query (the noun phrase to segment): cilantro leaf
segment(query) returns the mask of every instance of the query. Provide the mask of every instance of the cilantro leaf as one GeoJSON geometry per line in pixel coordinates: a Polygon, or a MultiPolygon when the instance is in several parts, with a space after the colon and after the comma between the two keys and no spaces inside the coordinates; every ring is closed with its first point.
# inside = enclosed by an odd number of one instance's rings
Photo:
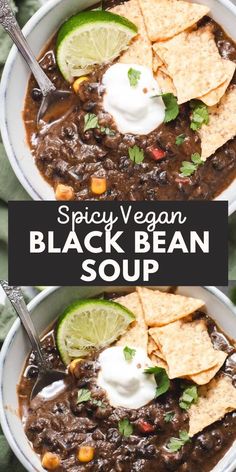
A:
{"type": "Polygon", "coordinates": [[[135,69],[131,68],[128,71],[128,76],[131,87],[135,87],[137,86],[141,76],[141,72],[135,69]]]}
{"type": "Polygon", "coordinates": [[[193,163],[197,165],[201,165],[205,163],[204,162],[201,157],[199,153],[195,153],[191,155],[191,159],[193,163]]]}
{"type": "Polygon", "coordinates": [[[127,418],[126,419],[120,420],[118,423],[118,427],[120,434],[126,437],[129,437],[133,432],[133,427],[132,425],[127,418]]]}
{"type": "Polygon", "coordinates": [[[140,148],[136,145],[132,147],[129,147],[128,151],[130,159],[136,164],[140,164],[144,159],[144,153],[143,149],[140,148]]]}
{"type": "Polygon", "coordinates": [[[172,437],[169,442],[167,446],[167,448],[169,451],[170,452],[176,452],[180,450],[185,444],[186,443],[190,441],[190,438],[187,432],[185,431],[180,431],[179,434],[179,438],[172,437]]]}
{"type": "Polygon", "coordinates": [[[136,351],[135,349],[129,348],[127,345],[123,350],[124,356],[126,361],[128,361],[132,360],[135,355],[136,351]]]}
{"type": "Polygon", "coordinates": [[[156,398],[165,393],[169,390],[170,385],[170,381],[167,374],[165,369],[157,366],[153,367],[151,367],[144,370],[144,373],[149,374],[154,374],[157,385],[155,398],[156,398]]]}
{"type": "Polygon", "coordinates": [[[171,93],[165,93],[160,95],[162,97],[165,107],[165,114],[164,123],[167,123],[173,120],[178,116],[179,112],[179,107],[177,102],[177,98],[171,93]]]}
{"type": "Polygon", "coordinates": [[[180,166],[181,175],[185,177],[187,177],[193,174],[196,170],[196,165],[194,163],[187,161],[183,161],[182,164],[181,168],[180,166]]]}
{"type": "Polygon", "coordinates": [[[100,127],[101,132],[109,136],[113,136],[115,135],[115,131],[114,131],[108,127],[100,127]]]}
{"type": "Polygon", "coordinates": [[[209,122],[209,118],[208,107],[202,102],[198,100],[193,100],[190,102],[190,106],[192,110],[190,128],[194,131],[195,131],[201,128],[203,124],[208,124],[209,122]]]}
{"type": "Polygon", "coordinates": [[[100,400],[92,399],[92,403],[98,407],[103,408],[105,408],[105,404],[100,400]]]}
{"type": "Polygon", "coordinates": [[[166,412],[164,416],[164,420],[166,423],[171,422],[175,415],[175,413],[171,411],[170,412],[166,412]]]}
{"type": "Polygon", "coordinates": [[[99,127],[98,123],[98,119],[96,115],[92,113],[86,113],[84,117],[84,132],[90,129],[98,128],[99,127]]]}
{"type": "Polygon", "coordinates": [[[91,392],[87,389],[81,389],[78,391],[77,404],[89,401],[91,398],[91,392]]]}
{"type": "Polygon", "coordinates": [[[175,144],[179,146],[185,141],[186,137],[186,136],[185,134],[181,134],[177,136],[176,139],[175,144]]]}
{"type": "Polygon", "coordinates": [[[195,153],[191,155],[191,162],[189,161],[183,161],[180,169],[181,173],[182,176],[187,177],[191,175],[198,169],[199,165],[205,164],[201,157],[199,153],[195,153]]]}
{"type": "Polygon", "coordinates": [[[191,387],[187,387],[183,392],[179,400],[179,405],[182,409],[187,410],[190,408],[191,404],[196,403],[198,399],[198,393],[196,385],[191,387]]]}

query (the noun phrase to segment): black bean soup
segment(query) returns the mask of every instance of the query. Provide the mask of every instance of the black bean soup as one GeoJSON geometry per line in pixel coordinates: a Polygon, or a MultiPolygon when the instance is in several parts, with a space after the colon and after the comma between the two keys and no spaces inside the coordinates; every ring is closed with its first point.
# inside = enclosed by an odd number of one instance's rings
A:
{"type": "MultiPolygon", "coordinates": [[[[60,458],[60,467],[55,470],[59,472],[150,472],[154,471],[163,472],[171,471],[186,472],[206,472],[211,470],[225,454],[236,438],[236,412],[227,414],[223,419],[206,428],[202,432],[197,434],[177,452],[171,452],[165,447],[171,437],[178,437],[179,431],[188,430],[188,413],[179,407],[179,400],[183,387],[183,380],[172,380],[170,390],[165,394],[136,410],[112,407],[108,402],[105,391],[96,385],[96,378],[99,370],[98,353],[76,364],[73,376],[68,374],[67,389],[53,400],[45,401],[35,399],[30,403],[30,394],[38,371],[33,353],[28,359],[18,389],[21,416],[24,422],[26,434],[36,453],[43,457],[46,452],[57,454],[60,458]],[[78,450],[83,445],[89,445],[95,450],[93,459],[85,464],[78,461],[78,450]],[[119,421],[128,418],[133,427],[133,434],[127,438],[121,435],[118,428],[119,421]],[[90,390],[93,399],[77,405],[78,390],[84,388],[90,390]],[[168,412],[172,412],[172,421],[166,422],[165,417],[168,412]]],[[[215,347],[227,352],[228,357],[221,370],[232,378],[232,382],[236,383],[236,351],[233,345],[219,329],[209,316],[202,312],[196,312],[193,318],[201,318],[206,320],[210,336],[215,347]]],[[[49,363],[54,367],[63,367],[54,341],[54,331],[52,328],[44,337],[42,341],[44,353],[49,363]]]]}
{"type": "MultiPolygon", "coordinates": [[[[182,161],[189,161],[193,152],[201,153],[200,139],[197,134],[190,129],[190,110],[188,104],[181,105],[177,119],[167,124],[160,125],[156,130],[145,136],[127,134],[123,135],[119,133],[111,116],[102,109],[102,102],[104,90],[101,86],[102,76],[108,66],[98,68],[89,76],[89,80],[81,84],[78,94],[74,93],[70,110],[62,119],[60,108],[51,116],[46,129],[39,131],[36,125],[36,118],[41,99],[41,94],[34,79],[30,78],[25,104],[24,117],[28,140],[37,166],[44,178],[56,189],[58,183],[70,186],[73,190],[71,199],[83,200],[209,200],[217,196],[232,182],[236,175],[236,138],[228,142],[218,150],[190,177],[181,177],[180,170],[182,161]],[[136,145],[143,149],[145,157],[142,163],[136,165],[129,157],[128,149],[136,145]],[[100,128],[84,131],[84,116],[89,112],[97,115],[100,128]],[[91,184],[91,178],[102,178],[106,181],[104,193],[94,194],[91,184]],[[175,145],[176,137],[185,133],[186,139],[181,146],[175,145]],[[112,135],[107,135],[104,131],[107,127],[113,131],[112,135]],[[156,155],[160,153],[164,156],[161,160],[156,160],[156,155]]],[[[55,48],[56,36],[45,49],[41,57],[41,65],[56,87],[67,90],[69,86],[58,70],[55,58],[55,48]]],[[[236,45],[214,21],[206,17],[200,23],[211,23],[221,57],[236,62],[236,45]]],[[[120,1],[105,2],[107,9],[120,1]]],[[[231,82],[236,84],[236,75],[231,82]]]]}

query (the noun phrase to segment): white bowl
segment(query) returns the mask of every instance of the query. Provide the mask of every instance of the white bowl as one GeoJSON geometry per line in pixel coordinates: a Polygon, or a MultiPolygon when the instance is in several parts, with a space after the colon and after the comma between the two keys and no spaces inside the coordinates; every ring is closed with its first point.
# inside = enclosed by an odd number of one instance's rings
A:
{"type": "MultiPolygon", "coordinates": [[[[13,169],[18,178],[25,189],[32,198],[36,200],[54,200],[55,198],[53,190],[40,174],[35,164],[29,148],[26,142],[26,137],[24,124],[22,116],[27,83],[29,78],[29,71],[23,59],[14,46],[10,53],[3,72],[0,95],[1,110],[0,111],[0,123],[3,141],[5,148],[13,169]]],[[[50,0],[30,19],[23,31],[37,57],[41,52],[48,40],[55,32],[63,21],[74,13],[84,9],[95,4],[98,0],[50,0]]],[[[236,6],[232,4],[229,0],[197,0],[201,3],[209,5],[211,11],[211,15],[225,30],[236,41],[236,31],[235,27],[236,13],[236,6]]],[[[225,200],[229,200],[229,214],[236,210],[236,179],[217,199],[225,200]]]]}
{"type": "MultiPolygon", "coordinates": [[[[25,435],[22,423],[18,415],[18,401],[16,387],[21,375],[25,360],[30,351],[30,346],[26,335],[18,319],[11,329],[3,345],[0,357],[0,419],[3,431],[12,449],[27,471],[32,472],[46,472],[41,466],[39,458],[32,449],[25,435]]],[[[73,301],[77,299],[91,296],[93,297],[104,291],[124,291],[124,287],[52,287],[44,291],[35,298],[29,305],[34,323],[38,332],[43,334],[47,328],[67,306],[73,301]]],[[[226,296],[214,287],[179,287],[178,293],[203,299],[205,301],[209,314],[223,330],[227,334],[232,338],[236,339],[236,312],[233,306],[226,296]]],[[[236,447],[234,444],[214,469],[214,472],[233,472],[236,468],[236,447]]],[[[127,288],[127,292],[133,289],[127,288]]]]}

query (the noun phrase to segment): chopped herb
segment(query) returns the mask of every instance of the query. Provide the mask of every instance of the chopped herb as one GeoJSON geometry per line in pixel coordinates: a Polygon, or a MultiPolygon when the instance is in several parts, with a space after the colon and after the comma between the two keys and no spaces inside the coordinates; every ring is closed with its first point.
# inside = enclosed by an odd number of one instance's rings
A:
{"type": "Polygon", "coordinates": [[[123,350],[124,356],[126,361],[128,361],[132,360],[135,355],[136,351],[135,349],[129,348],[127,345],[123,350]]]}
{"type": "Polygon", "coordinates": [[[193,162],[187,161],[183,161],[182,164],[181,169],[180,167],[181,176],[186,177],[190,176],[191,175],[198,169],[199,165],[205,164],[201,157],[199,153],[194,153],[193,155],[192,153],[191,160],[193,162]]]}
{"type": "Polygon", "coordinates": [[[100,400],[92,399],[92,403],[97,406],[101,408],[105,408],[105,404],[100,400]]]}
{"type": "Polygon", "coordinates": [[[98,128],[99,127],[98,122],[98,117],[94,114],[90,113],[86,113],[84,117],[84,132],[90,129],[98,128]]]}
{"type": "Polygon", "coordinates": [[[190,441],[190,438],[187,432],[185,431],[180,431],[179,434],[179,438],[172,437],[169,442],[167,446],[167,448],[169,451],[170,452],[176,452],[180,450],[185,444],[186,443],[190,441]]]}
{"type": "Polygon", "coordinates": [[[120,434],[126,437],[129,437],[133,432],[133,427],[132,425],[127,418],[126,419],[120,420],[118,423],[118,427],[120,434]]]}
{"type": "Polygon", "coordinates": [[[193,174],[196,170],[196,165],[194,163],[187,161],[183,161],[180,169],[181,173],[181,176],[186,177],[187,177],[193,174]]]}
{"type": "Polygon", "coordinates": [[[185,134],[181,134],[177,136],[176,139],[175,144],[179,146],[182,145],[186,138],[186,135],[185,134]]]}
{"type": "Polygon", "coordinates": [[[191,155],[191,159],[194,164],[196,165],[200,165],[204,164],[204,162],[201,158],[200,154],[199,153],[195,153],[191,155]]]}
{"type": "Polygon", "coordinates": [[[164,122],[167,123],[173,120],[178,116],[179,112],[179,107],[177,102],[177,98],[171,93],[165,93],[160,95],[162,97],[165,107],[165,115],[164,122]]]}
{"type": "Polygon", "coordinates": [[[187,387],[183,392],[179,400],[179,405],[182,409],[187,410],[190,408],[191,404],[196,403],[198,399],[198,393],[196,385],[191,387],[187,387]]]}
{"type": "Polygon", "coordinates": [[[113,130],[108,127],[100,127],[101,132],[104,133],[109,136],[114,136],[116,134],[114,130],[113,130]]]}
{"type": "Polygon", "coordinates": [[[144,370],[144,373],[149,374],[154,374],[157,385],[155,398],[156,398],[165,393],[169,390],[170,385],[170,381],[167,374],[165,369],[157,366],[153,367],[151,367],[144,370]]]}
{"type": "Polygon", "coordinates": [[[131,87],[135,87],[137,86],[141,76],[141,72],[135,69],[131,68],[128,71],[128,76],[131,87]]]}
{"type": "Polygon", "coordinates": [[[136,164],[140,164],[144,159],[144,153],[143,149],[139,148],[136,144],[135,146],[129,148],[128,150],[130,159],[136,164]]]}
{"type": "Polygon", "coordinates": [[[169,422],[171,422],[175,415],[175,413],[170,411],[170,412],[165,413],[164,417],[164,421],[168,423],[169,422]]]}
{"type": "Polygon", "coordinates": [[[91,398],[91,392],[87,389],[81,389],[78,391],[77,404],[89,401],[91,398]]]}
{"type": "Polygon", "coordinates": [[[194,131],[195,131],[201,128],[203,124],[208,124],[209,122],[209,115],[207,106],[202,102],[198,100],[193,100],[190,102],[190,106],[192,110],[190,128],[194,131]]]}

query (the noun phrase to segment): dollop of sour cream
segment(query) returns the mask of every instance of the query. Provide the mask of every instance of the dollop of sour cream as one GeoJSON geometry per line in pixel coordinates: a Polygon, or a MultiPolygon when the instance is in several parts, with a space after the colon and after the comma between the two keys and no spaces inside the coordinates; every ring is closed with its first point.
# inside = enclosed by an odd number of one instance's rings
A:
{"type": "Polygon", "coordinates": [[[161,97],[154,97],[160,95],[161,91],[150,69],[141,65],[131,64],[121,64],[117,63],[108,68],[104,75],[102,81],[105,88],[105,92],[103,98],[103,107],[114,119],[118,129],[123,134],[127,133],[144,135],[148,134],[158,127],[164,121],[165,111],[165,107],[161,97]],[[132,86],[129,79],[129,71],[132,69],[139,72],[140,76],[135,86],[132,86]]]}
{"type": "Polygon", "coordinates": [[[98,385],[106,391],[110,404],[115,407],[121,406],[122,407],[132,409],[136,409],[147,404],[154,399],[156,390],[156,384],[154,375],[150,374],[145,374],[144,370],[149,367],[153,366],[144,349],[140,348],[135,348],[135,354],[132,360],[126,360],[123,347],[116,346],[105,349],[99,356],[100,368],[97,381],[98,385]]]}

